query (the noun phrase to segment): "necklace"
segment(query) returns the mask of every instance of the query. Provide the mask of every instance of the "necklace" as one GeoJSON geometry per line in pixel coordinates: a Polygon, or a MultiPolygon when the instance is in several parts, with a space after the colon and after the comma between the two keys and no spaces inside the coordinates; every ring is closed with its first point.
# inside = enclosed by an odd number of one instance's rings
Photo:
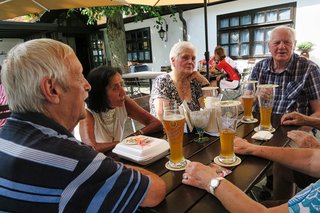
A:
{"type": "Polygon", "coordinates": [[[103,126],[107,133],[112,139],[112,141],[114,141],[115,135],[114,129],[115,125],[116,109],[112,109],[105,112],[103,112],[99,114],[100,120],[101,125],[103,126]]]}

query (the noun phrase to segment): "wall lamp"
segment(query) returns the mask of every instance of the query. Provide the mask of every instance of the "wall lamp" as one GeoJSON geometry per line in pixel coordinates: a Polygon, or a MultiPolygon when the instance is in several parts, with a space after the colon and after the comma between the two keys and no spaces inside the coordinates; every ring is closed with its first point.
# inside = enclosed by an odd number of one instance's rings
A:
{"type": "Polygon", "coordinates": [[[168,40],[168,25],[165,19],[161,19],[164,21],[165,25],[165,29],[164,31],[162,24],[163,26],[163,22],[160,21],[161,25],[161,27],[159,31],[158,30],[159,35],[162,40],[165,38],[165,40],[163,41],[167,42],[168,40]]]}

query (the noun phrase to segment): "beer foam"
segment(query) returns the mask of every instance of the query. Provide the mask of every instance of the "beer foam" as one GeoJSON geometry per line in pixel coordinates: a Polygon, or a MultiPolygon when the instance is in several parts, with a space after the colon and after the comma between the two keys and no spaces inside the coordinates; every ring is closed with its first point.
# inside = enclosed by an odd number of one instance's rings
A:
{"type": "Polygon", "coordinates": [[[222,101],[214,102],[213,105],[220,107],[228,107],[237,106],[241,104],[241,102],[239,101],[235,101],[229,100],[227,101],[222,101]]]}
{"type": "Polygon", "coordinates": [[[207,90],[205,91],[210,90],[216,90],[220,88],[218,87],[203,87],[202,90],[207,90]]]}
{"type": "Polygon", "coordinates": [[[258,81],[254,80],[247,80],[249,81],[244,81],[240,84],[256,83],[258,83],[258,81]]]}
{"type": "Polygon", "coordinates": [[[259,88],[274,88],[279,87],[279,85],[271,84],[261,84],[256,86],[259,88]]]}
{"type": "Polygon", "coordinates": [[[180,114],[173,114],[171,115],[167,115],[163,117],[164,120],[169,121],[176,121],[184,119],[184,116],[180,114]]]}

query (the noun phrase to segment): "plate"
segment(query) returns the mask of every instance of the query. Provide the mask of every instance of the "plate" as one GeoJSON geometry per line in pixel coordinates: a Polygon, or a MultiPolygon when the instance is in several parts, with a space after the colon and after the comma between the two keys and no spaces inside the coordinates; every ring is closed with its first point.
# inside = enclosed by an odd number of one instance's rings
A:
{"type": "Polygon", "coordinates": [[[243,123],[254,123],[258,122],[258,119],[255,118],[251,121],[247,121],[243,120],[243,116],[240,121],[243,123]]]}
{"type": "MultiPolygon", "coordinates": [[[[186,166],[179,168],[172,168],[169,163],[169,160],[165,165],[165,166],[168,170],[175,171],[181,171],[185,170],[185,168],[186,166]]],[[[191,161],[186,159],[187,162],[186,165],[191,161]]]]}
{"type": "Polygon", "coordinates": [[[234,163],[230,164],[225,164],[219,161],[219,156],[218,156],[214,158],[214,163],[219,165],[222,166],[227,167],[231,167],[239,165],[241,163],[241,159],[237,156],[236,157],[236,161],[234,163]]]}
{"type": "MultiPolygon", "coordinates": [[[[259,126],[253,129],[255,130],[253,131],[257,132],[261,131],[259,128],[259,126]]],[[[265,130],[263,131],[268,131],[272,133],[275,132],[275,128],[270,129],[272,130],[265,130]]]]}

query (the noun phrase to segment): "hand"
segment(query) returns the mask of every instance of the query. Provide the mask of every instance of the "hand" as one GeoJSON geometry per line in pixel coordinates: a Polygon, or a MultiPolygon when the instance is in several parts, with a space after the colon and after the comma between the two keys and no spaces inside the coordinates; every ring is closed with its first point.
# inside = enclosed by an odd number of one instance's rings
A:
{"type": "Polygon", "coordinates": [[[214,164],[212,164],[211,168],[210,166],[206,166],[198,162],[189,162],[187,166],[183,175],[182,183],[189,185],[209,191],[209,184],[212,178],[217,177],[218,177],[216,170],[220,168],[220,167],[214,164]]]}
{"type": "Polygon", "coordinates": [[[290,112],[292,113],[284,114],[281,119],[281,124],[284,125],[301,125],[299,126],[307,125],[306,122],[308,116],[302,114],[297,112],[290,112]]]}
{"type": "Polygon", "coordinates": [[[312,135],[304,131],[296,130],[292,130],[287,133],[287,136],[291,139],[301,148],[317,148],[319,147],[319,143],[317,139],[312,135]]]}
{"type": "Polygon", "coordinates": [[[234,144],[234,149],[235,153],[240,154],[250,154],[251,151],[256,145],[250,143],[246,140],[239,137],[235,137],[234,144]]]}
{"type": "Polygon", "coordinates": [[[270,97],[273,93],[273,88],[258,88],[256,94],[257,98],[259,96],[263,99],[270,99],[270,97]]]}
{"type": "Polygon", "coordinates": [[[206,85],[210,83],[209,82],[202,74],[199,73],[201,72],[194,71],[188,78],[189,81],[194,80],[198,82],[202,85],[206,85]]]}

